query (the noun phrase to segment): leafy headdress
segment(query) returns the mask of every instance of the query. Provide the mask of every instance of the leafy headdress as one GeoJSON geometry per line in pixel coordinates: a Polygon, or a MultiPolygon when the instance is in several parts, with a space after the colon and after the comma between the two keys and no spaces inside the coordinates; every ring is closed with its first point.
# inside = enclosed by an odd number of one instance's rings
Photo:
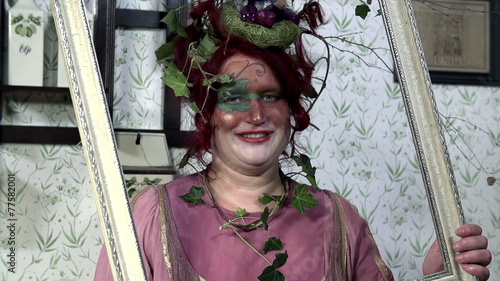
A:
{"type": "Polygon", "coordinates": [[[170,10],[163,20],[176,34],[174,39],[160,47],[156,53],[159,62],[164,68],[165,75],[162,79],[167,86],[171,88],[176,96],[186,98],[190,101],[191,108],[195,113],[195,124],[198,130],[193,135],[201,140],[196,141],[188,156],[196,155],[199,160],[203,160],[203,153],[209,150],[208,144],[202,140],[210,139],[211,131],[207,122],[214,108],[216,93],[233,82],[233,77],[228,74],[218,74],[221,52],[225,57],[227,49],[244,43],[253,47],[256,53],[261,50],[291,57],[292,62],[289,68],[294,70],[293,83],[297,83],[298,94],[296,99],[289,102],[293,114],[295,106],[307,115],[307,125],[294,128],[296,132],[305,129],[309,124],[309,117],[307,113],[315,100],[319,95],[311,85],[314,64],[305,53],[302,41],[303,34],[316,35],[315,29],[323,23],[323,16],[319,3],[312,0],[304,4],[303,9],[297,12],[288,7],[286,0],[234,0],[228,1],[206,0],[191,2],[190,23],[185,29],[177,19],[176,14],[183,7],[170,10]],[[301,104],[305,101],[304,97],[312,98],[309,102],[308,110],[305,112],[301,104]]]}

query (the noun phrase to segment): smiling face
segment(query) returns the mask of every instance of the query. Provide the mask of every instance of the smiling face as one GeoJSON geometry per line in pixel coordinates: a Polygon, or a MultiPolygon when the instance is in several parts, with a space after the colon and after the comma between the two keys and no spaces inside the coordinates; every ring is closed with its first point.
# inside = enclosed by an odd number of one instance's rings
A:
{"type": "Polygon", "coordinates": [[[222,65],[220,73],[227,73],[233,75],[234,79],[233,83],[226,85],[219,90],[217,104],[212,120],[214,131],[212,146],[212,151],[214,162],[220,161],[229,167],[241,173],[249,173],[256,170],[265,170],[276,166],[279,157],[286,147],[289,141],[291,132],[290,117],[290,109],[286,101],[281,98],[281,87],[268,65],[260,60],[243,55],[234,55],[222,65]]]}

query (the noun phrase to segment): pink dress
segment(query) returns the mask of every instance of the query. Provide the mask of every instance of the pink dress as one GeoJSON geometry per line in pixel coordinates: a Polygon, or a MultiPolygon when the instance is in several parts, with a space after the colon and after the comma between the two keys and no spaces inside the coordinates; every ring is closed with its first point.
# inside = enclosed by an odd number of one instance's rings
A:
{"type": "MultiPolygon", "coordinates": [[[[185,281],[198,280],[219,281],[223,280],[256,281],[268,263],[259,256],[229,229],[218,229],[225,221],[213,206],[210,197],[205,193],[202,198],[207,204],[194,205],[186,203],[179,196],[188,193],[192,186],[203,187],[201,176],[194,174],[173,181],[163,186],[149,187],[134,198],[133,214],[148,281],[185,281]]],[[[242,236],[261,252],[269,236],[279,237],[285,246],[281,252],[287,251],[288,259],[284,266],[279,269],[288,281],[373,280],[393,280],[392,274],[381,258],[365,220],[360,217],[354,207],[344,199],[329,191],[319,190],[314,193],[320,204],[302,214],[290,204],[296,182],[291,181],[290,186],[289,199],[270,220],[268,232],[259,230],[239,231],[242,236]]],[[[103,247],[99,260],[94,280],[113,280],[106,251],[103,247]]],[[[272,262],[277,252],[272,251],[264,255],[272,262]]],[[[228,218],[234,217],[229,211],[223,210],[228,218]]],[[[260,218],[260,213],[252,215],[260,218]]]]}

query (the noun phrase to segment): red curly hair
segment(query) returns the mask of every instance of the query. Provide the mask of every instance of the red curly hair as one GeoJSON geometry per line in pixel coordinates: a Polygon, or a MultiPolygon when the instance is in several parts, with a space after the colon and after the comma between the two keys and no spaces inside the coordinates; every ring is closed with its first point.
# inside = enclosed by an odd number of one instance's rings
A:
{"type": "MultiPolygon", "coordinates": [[[[198,68],[187,69],[191,59],[188,54],[189,46],[193,43],[198,41],[207,34],[202,24],[201,17],[208,14],[210,23],[217,38],[219,47],[207,62],[202,65],[203,72],[218,74],[223,63],[234,55],[241,54],[260,59],[269,65],[282,87],[282,96],[288,103],[294,122],[293,127],[294,131],[302,131],[310,125],[310,116],[302,104],[305,92],[311,85],[312,74],[314,69],[313,64],[306,55],[300,37],[295,44],[295,55],[289,54],[286,50],[271,47],[264,49],[257,46],[248,40],[230,33],[224,24],[220,11],[214,0],[202,1],[192,9],[190,16],[194,21],[186,29],[187,37],[178,37],[175,47],[174,61],[188,78],[188,82],[193,83],[189,100],[193,102],[203,111],[195,115],[195,125],[197,129],[194,133],[194,139],[193,147],[195,156],[203,163],[203,157],[206,152],[210,152],[213,130],[211,123],[205,120],[211,120],[216,106],[217,94],[210,90],[207,97],[207,87],[203,85],[204,77],[198,68]]],[[[292,134],[291,145],[296,146],[292,134]]]]}

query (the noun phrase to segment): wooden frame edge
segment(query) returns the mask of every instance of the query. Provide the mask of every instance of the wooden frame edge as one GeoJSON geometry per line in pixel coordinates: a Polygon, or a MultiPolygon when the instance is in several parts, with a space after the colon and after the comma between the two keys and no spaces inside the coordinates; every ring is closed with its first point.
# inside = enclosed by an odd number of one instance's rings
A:
{"type": "Polygon", "coordinates": [[[379,0],[381,10],[392,53],[411,130],[431,211],[437,236],[441,247],[446,271],[423,277],[416,280],[452,280],[471,281],[477,279],[463,270],[454,260],[455,253],[452,248],[452,244],[460,239],[454,231],[464,223],[464,217],[452,169],[433,94],[432,86],[412,7],[411,0],[379,0]]]}
{"type": "Polygon", "coordinates": [[[146,281],[145,272],[135,231],[122,172],[119,162],[112,124],[107,106],[105,93],[99,70],[87,20],[83,1],[52,0],[52,9],[60,44],[63,50],[70,84],[71,95],[78,123],[79,130],[92,185],[112,271],[115,280],[146,281]]]}

